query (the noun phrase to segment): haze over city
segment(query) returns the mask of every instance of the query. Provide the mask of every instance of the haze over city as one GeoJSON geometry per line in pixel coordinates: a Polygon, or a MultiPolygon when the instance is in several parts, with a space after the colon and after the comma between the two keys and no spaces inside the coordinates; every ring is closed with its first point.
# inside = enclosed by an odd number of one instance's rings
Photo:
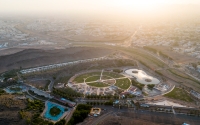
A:
{"type": "Polygon", "coordinates": [[[200,0],[0,0],[0,125],[115,125],[183,125],[199,125],[200,121],[200,6],[200,0]]]}
{"type": "MultiPolygon", "coordinates": [[[[100,12],[106,14],[106,13],[123,12],[127,12],[131,11],[132,12],[136,11],[140,12],[149,11],[157,11],[162,10],[162,7],[166,7],[172,5],[188,5],[186,6],[194,5],[198,5],[199,7],[200,3],[199,0],[147,0],[100,0],[102,1],[96,0],[58,0],[60,1],[52,0],[20,0],[16,1],[12,0],[1,0],[0,3],[0,12],[2,13],[17,14],[39,13],[37,14],[46,13],[58,13],[56,14],[63,13],[98,13],[100,12]]],[[[170,10],[170,8],[167,9],[170,10]]]]}

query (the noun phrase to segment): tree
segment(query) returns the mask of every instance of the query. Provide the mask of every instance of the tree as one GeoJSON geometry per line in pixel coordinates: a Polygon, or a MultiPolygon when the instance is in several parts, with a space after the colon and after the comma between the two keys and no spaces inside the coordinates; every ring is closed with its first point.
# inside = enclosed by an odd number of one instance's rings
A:
{"type": "Polygon", "coordinates": [[[61,119],[61,120],[55,123],[55,125],[65,125],[66,121],[65,119],[61,119]]]}
{"type": "Polygon", "coordinates": [[[91,108],[91,106],[86,104],[79,104],[76,109],[71,118],[67,124],[68,125],[73,125],[81,122],[87,117],[89,112],[90,112],[91,108]]]}
{"type": "Polygon", "coordinates": [[[53,76],[54,81],[56,78],[56,76],[53,76]]]}
{"type": "Polygon", "coordinates": [[[0,95],[4,94],[6,92],[4,90],[0,88],[0,95]]]}

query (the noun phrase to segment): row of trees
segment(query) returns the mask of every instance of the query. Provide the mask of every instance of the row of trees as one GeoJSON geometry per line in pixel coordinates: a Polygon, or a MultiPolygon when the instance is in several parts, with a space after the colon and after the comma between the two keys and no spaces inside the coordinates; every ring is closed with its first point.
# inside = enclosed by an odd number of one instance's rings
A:
{"type": "Polygon", "coordinates": [[[53,92],[55,95],[59,95],[60,96],[68,99],[72,101],[74,101],[74,97],[81,97],[82,95],[83,94],[79,93],[72,89],[68,87],[66,88],[61,88],[57,89],[53,88],[53,92]]]}
{"type": "MultiPolygon", "coordinates": [[[[86,98],[89,99],[100,99],[98,100],[103,99],[119,99],[119,96],[115,95],[114,96],[112,95],[102,95],[104,96],[100,95],[87,95],[86,98]]],[[[128,96],[127,94],[125,98],[133,98],[136,96],[132,95],[129,94],[128,96]]]]}
{"type": "MultiPolygon", "coordinates": [[[[112,95],[87,95],[86,98],[91,99],[111,99],[112,97],[112,95]]],[[[118,96],[113,96],[113,98],[118,98],[118,96]]]]}
{"type": "Polygon", "coordinates": [[[113,105],[113,101],[111,99],[110,101],[102,102],[97,101],[95,102],[96,101],[90,102],[85,102],[89,105],[113,105]]]}
{"type": "Polygon", "coordinates": [[[92,106],[85,104],[79,104],[73,114],[71,118],[67,124],[68,125],[74,125],[84,121],[84,120],[88,115],[92,107],[92,106]]]}

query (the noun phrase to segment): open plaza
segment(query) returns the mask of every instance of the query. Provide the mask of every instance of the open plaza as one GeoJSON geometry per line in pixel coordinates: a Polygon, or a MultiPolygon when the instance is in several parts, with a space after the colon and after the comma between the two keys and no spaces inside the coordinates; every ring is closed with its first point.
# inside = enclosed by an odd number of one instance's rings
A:
{"type": "Polygon", "coordinates": [[[163,82],[156,78],[149,75],[142,70],[135,69],[131,68],[127,69],[128,68],[121,68],[121,73],[115,72],[114,73],[114,69],[109,69],[85,71],[78,73],[69,79],[67,86],[85,95],[116,95],[123,93],[127,93],[133,95],[139,96],[142,95],[142,91],[145,91],[146,93],[153,94],[161,94],[167,92],[167,91],[172,88],[168,84],[163,82]],[[132,84],[133,80],[137,82],[143,86],[144,87],[142,90],[132,84]],[[153,85],[154,91],[149,91],[147,87],[147,85],[153,85]]]}

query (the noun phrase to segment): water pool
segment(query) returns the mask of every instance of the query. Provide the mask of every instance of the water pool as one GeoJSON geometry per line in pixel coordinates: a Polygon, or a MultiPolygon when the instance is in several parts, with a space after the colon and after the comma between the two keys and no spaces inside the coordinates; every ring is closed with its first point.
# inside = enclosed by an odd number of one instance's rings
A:
{"type": "Polygon", "coordinates": [[[47,101],[46,103],[47,109],[45,113],[44,112],[44,117],[51,120],[56,121],[57,121],[62,117],[65,112],[65,110],[66,108],[57,104],[47,101]],[[56,107],[60,109],[61,111],[58,115],[54,116],[53,117],[50,113],[50,109],[54,107],[56,107]]]}
{"type": "Polygon", "coordinates": [[[10,86],[6,88],[5,89],[6,93],[21,93],[26,91],[27,89],[25,86],[15,85],[11,86],[10,86]],[[15,88],[16,88],[16,89],[15,90],[15,88]]]}

